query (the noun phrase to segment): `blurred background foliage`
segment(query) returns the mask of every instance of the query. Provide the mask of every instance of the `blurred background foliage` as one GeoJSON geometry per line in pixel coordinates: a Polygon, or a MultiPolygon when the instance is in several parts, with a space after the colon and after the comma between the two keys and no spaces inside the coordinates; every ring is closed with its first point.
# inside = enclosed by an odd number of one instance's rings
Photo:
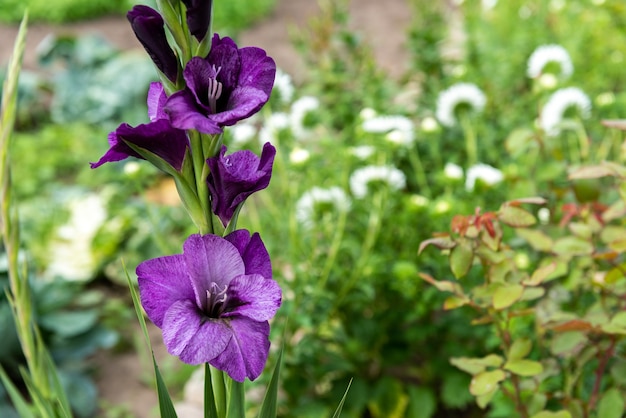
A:
{"type": "MultiPolygon", "coordinates": [[[[444,2],[410,0],[414,18],[406,39],[411,55],[410,70],[399,80],[390,79],[376,66],[371,48],[350,28],[347,1],[321,2],[321,13],[293,39],[309,69],[298,86],[278,84],[270,102],[257,117],[245,123],[251,133],[242,139],[234,128],[225,133],[230,152],[242,147],[258,152],[260,143],[270,139],[278,149],[271,186],[246,203],[239,225],[261,233],[272,256],[275,274],[284,289],[285,301],[273,328],[273,345],[286,344],[281,417],[325,417],[333,410],[350,380],[354,378],[344,410],[347,417],[507,417],[516,415],[507,397],[497,396],[486,411],[478,407],[468,389],[472,377],[449,362],[452,357],[480,357],[501,349],[498,333],[488,326],[470,326],[475,313],[466,306],[450,311],[441,308],[448,296],[420,279],[419,272],[439,278],[452,277],[447,259],[430,250],[416,256],[421,242],[436,232],[449,231],[454,214],[472,215],[477,207],[494,212],[504,201],[534,195],[542,196],[554,217],[548,222],[557,234],[563,203],[581,203],[566,175],[574,163],[593,162],[594,152],[584,161],[570,161],[572,139],[581,128],[595,150],[608,143],[608,159],[620,162],[622,135],[603,126],[600,121],[626,116],[623,67],[626,56],[626,7],[619,0],[507,0],[489,8],[486,1],[444,2]],[[480,180],[474,188],[464,187],[468,169],[463,126],[445,128],[434,121],[439,93],[458,82],[474,82],[487,96],[486,109],[470,118],[479,146],[479,161],[500,169],[505,181],[495,184],[480,180]],[[592,117],[583,121],[572,111],[575,129],[549,139],[538,125],[539,112],[553,92],[569,85],[579,87],[592,99],[592,117]],[[571,56],[575,74],[547,86],[525,75],[528,57],[540,45],[554,43],[563,46],[571,56]],[[350,187],[355,170],[372,166],[392,166],[403,173],[407,183],[396,190],[384,181],[372,182],[367,196],[359,198],[350,187]],[[383,116],[401,116],[410,122],[410,142],[394,141],[389,129],[371,133],[363,128],[368,112],[383,116]],[[305,213],[311,222],[301,221],[302,198],[315,187],[340,189],[350,203],[344,211],[331,201],[312,203],[305,213]],[[443,172],[446,162],[457,163],[465,174],[453,178],[443,172]],[[450,46],[452,24],[465,35],[450,46]]],[[[130,272],[143,259],[180,251],[180,242],[193,231],[167,180],[146,162],[128,161],[91,170],[88,165],[107,150],[106,135],[122,121],[135,125],[146,120],[145,93],[155,74],[142,51],[121,53],[99,38],[58,38],[40,49],[41,73],[25,72],[20,80],[18,130],[13,151],[15,190],[22,217],[25,255],[32,265],[33,287],[44,296],[38,306],[53,354],[70,376],[90,377],[84,360],[97,348],[129,349],[128,326],[129,305],[120,258],[124,259],[130,272]],[[53,261],[62,258],[83,261],[58,267],[53,261]]],[[[112,13],[123,15],[130,6],[129,1],[89,2],[6,2],[0,3],[0,20],[16,21],[27,3],[34,19],[64,22],[112,13]]],[[[275,0],[223,2],[216,6],[215,28],[235,33],[271,11],[275,0]]],[[[10,342],[0,350],[0,363],[13,365],[20,355],[11,333],[7,304],[0,304],[0,329],[10,342]]],[[[542,258],[508,231],[511,246],[525,255],[532,269],[542,258]]],[[[477,265],[462,280],[466,288],[479,287],[484,275],[477,265]]],[[[568,289],[583,301],[594,296],[586,288],[568,289]]],[[[532,318],[516,324],[525,333],[534,326],[532,318]]],[[[623,362],[624,346],[620,344],[617,361],[623,362]]]]}

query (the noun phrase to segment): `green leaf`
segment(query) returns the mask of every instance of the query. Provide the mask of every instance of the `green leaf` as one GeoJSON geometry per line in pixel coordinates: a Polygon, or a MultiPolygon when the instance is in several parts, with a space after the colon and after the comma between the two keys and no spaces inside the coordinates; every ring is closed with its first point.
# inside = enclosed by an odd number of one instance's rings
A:
{"type": "Polygon", "coordinates": [[[552,239],[546,234],[542,231],[538,230],[522,228],[515,229],[516,234],[528,242],[531,247],[536,250],[546,252],[551,252],[554,244],[552,239]]]}
{"type": "Polygon", "coordinates": [[[49,313],[39,319],[40,325],[44,328],[55,332],[62,337],[72,337],[83,333],[95,326],[98,321],[99,315],[98,310],[94,309],[89,310],[75,311],[58,311],[49,313]]]}
{"type": "Polygon", "coordinates": [[[540,267],[534,271],[529,279],[523,281],[523,284],[527,286],[538,286],[552,274],[556,271],[557,267],[557,263],[555,261],[540,267]]]}
{"type": "Polygon", "coordinates": [[[211,373],[211,367],[209,363],[205,363],[204,398],[204,418],[218,418],[218,415],[216,406],[214,393],[212,384],[211,373]]]}
{"type": "Polygon", "coordinates": [[[543,372],[543,368],[542,364],[536,361],[524,359],[519,359],[517,360],[509,361],[504,365],[504,369],[509,371],[517,375],[522,376],[535,376],[543,372]]]}
{"type": "Polygon", "coordinates": [[[337,408],[332,416],[332,418],[339,418],[341,414],[343,406],[347,397],[348,392],[352,383],[352,379],[351,379],[346,389],[342,398],[339,403],[337,408]]]}
{"type": "Polygon", "coordinates": [[[13,405],[19,414],[20,418],[36,418],[25,399],[17,388],[6,374],[4,369],[0,364],[0,378],[10,398],[13,405]]]}
{"type": "Polygon", "coordinates": [[[500,221],[509,226],[518,228],[521,227],[526,227],[534,225],[536,222],[535,216],[521,207],[504,204],[498,212],[498,217],[500,221]]]}
{"type": "Polygon", "coordinates": [[[558,356],[562,356],[573,353],[578,348],[586,343],[588,339],[586,335],[582,332],[578,331],[572,331],[556,334],[552,340],[550,348],[553,354],[558,356]]]}
{"type": "Polygon", "coordinates": [[[424,387],[417,387],[412,385],[408,385],[407,390],[409,398],[409,403],[407,407],[406,418],[431,418],[437,409],[437,404],[434,393],[431,389],[424,387]]]}
{"type": "Polygon", "coordinates": [[[500,310],[505,309],[509,307],[514,303],[520,299],[524,291],[524,286],[517,284],[506,284],[498,287],[495,291],[493,295],[492,306],[493,304],[494,309],[500,310]]]}
{"type": "Polygon", "coordinates": [[[151,353],[154,367],[159,405],[161,418],[178,418],[170,396],[161,375],[152,349],[150,340],[144,316],[142,311],[140,299],[137,290],[133,284],[126,268],[125,264],[123,264],[123,269],[126,275],[127,280],[136,314],[140,324],[140,326],[144,335],[144,339],[151,353]]]}
{"type": "Polygon", "coordinates": [[[227,418],[245,418],[245,397],[244,382],[238,382],[234,380],[229,378],[229,387],[230,385],[228,403],[227,418]]]}
{"type": "Polygon", "coordinates": [[[531,418],[572,418],[570,412],[564,410],[556,412],[552,411],[542,411],[532,416],[531,418]]]}
{"type": "Polygon", "coordinates": [[[472,264],[474,256],[471,244],[469,241],[461,241],[451,250],[449,259],[451,271],[457,279],[461,278],[467,274],[472,264]]]}
{"type": "Polygon", "coordinates": [[[504,371],[499,369],[489,371],[485,371],[474,376],[470,384],[470,391],[474,396],[478,396],[488,394],[492,392],[499,387],[499,382],[505,379],[506,375],[504,371]]]}
{"type": "Polygon", "coordinates": [[[499,389],[499,385],[498,385],[493,388],[495,389],[481,395],[476,396],[476,402],[478,406],[482,409],[483,409],[490,403],[494,396],[498,391],[499,389]]]}
{"type": "Polygon", "coordinates": [[[173,403],[163,379],[161,375],[153,352],[152,354],[153,364],[156,378],[158,401],[159,405],[159,409],[161,418],[177,418],[177,414],[173,405],[173,403]]]}
{"type": "Polygon", "coordinates": [[[279,378],[283,354],[284,349],[282,346],[278,354],[270,382],[267,387],[265,395],[259,411],[258,418],[276,418],[277,414],[277,402],[279,382],[279,378]]]}
{"type": "Polygon", "coordinates": [[[485,371],[487,367],[500,367],[503,362],[503,358],[495,354],[491,354],[482,358],[476,358],[458,357],[450,359],[450,363],[456,367],[470,374],[475,375],[479,374],[485,371]]]}
{"type": "Polygon", "coordinates": [[[526,357],[530,352],[532,348],[532,341],[527,338],[519,338],[514,340],[508,352],[507,357],[509,361],[522,359],[526,357]]]}
{"type": "Polygon", "coordinates": [[[624,399],[620,392],[617,388],[611,388],[603,394],[598,405],[598,417],[607,418],[621,418],[623,415],[625,406],[624,399]]]}
{"type": "Polygon", "coordinates": [[[568,256],[576,256],[591,255],[594,249],[591,243],[579,237],[573,236],[569,236],[558,239],[555,243],[553,248],[553,252],[559,255],[568,256]]]}

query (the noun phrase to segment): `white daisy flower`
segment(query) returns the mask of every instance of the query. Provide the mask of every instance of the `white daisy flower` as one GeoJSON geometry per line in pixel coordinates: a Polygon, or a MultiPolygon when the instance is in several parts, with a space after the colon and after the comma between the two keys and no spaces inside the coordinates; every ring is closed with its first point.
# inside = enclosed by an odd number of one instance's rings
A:
{"type": "Polygon", "coordinates": [[[360,146],[356,146],[351,148],[350,150],[351,154],[361,160],[364,160],[368,158],[374,154],[376,150],[375,147],[366,145],[362,145],[360,146]]]}
{"type": "Polygon", "coordinates": [[[331,205],[333,209],[339,212],[346,212],[350,209],[351,203],[350,199],[347,195],[341,188],[335,186],[327,189],[315,187],[303,194],[296,204],[296,218],[304,227],[312,227],[314,223],[314,217],[316,209],[321,204],[331,205]]]}
{"type": "Polygon", "coordinates": [[[58,227],[55,238],[51,240],[50,255],[50,262],[45,272],[45,276],[51,278],[58,277],[70,281],[84,281],[93,278],[96,267],[96,261],[92,249],[92,242],[97,232],[107,218],[107,212],[104,203],[99,195],[89,194],[71,200],[68,205],[70,213],[69,220],[64,224],[58,227]]]}
{"type": "Polygon", "coordinates": [[[540,124],[542,128],[548,136],[557,136],[561,131],[559,124],[562,122],[564,113],[569,107],[576,107],[580,112],[583,118],[589,117],[591,109],[591,102],[589,98],[581,89],[574,87],[570,87],[557,90],[551,95],[546,104],[542,108],[540,116],[540,124]]]}
{"type": "Polygon", "coordinates": [[[259,132],[259,140],[261,144],[269,143],[276,144],[278,139],[277,136],[279,132],[283,130],[288,128],[289,124],[289,117],[286,113],[280,112],[274,112],[270,117],[266,119],[263,126],[259,132]]]}
{"type": "Polygon", "coordinates": [[[233,145],[234,144],[239,146],[247,143],[255,137],[257,130],[255,126],[249,123],[242,122],[237,124],[230,127],[229,132],[231,133],[233,145]]]}
{"type": "Polygon", "coordinates": [[[301,148],[295,148],[290,152],[289,157],[289,159],[292,164],[297,165],[301,164],[307,161],[310,157],[310,153],[308,150],[301,148]]]}
{"type": "Polygon", "coordinates": [[[359,116],[362,120],[366,120],[371,119],[377,116],[377,111],[372,108],[366,107],[368,108],[364,108],[360,111],[359,116]]]}
{"type": "Polygon", "coordinates": [[[449,162],[448,161],[444,167],[444,176],[449,179],[454,180],[458,180],[463,178],[463,169],[459,165],[449,162]]]}
{"type": "Polygon", "coordinates": [[[465,186],[468,191],[474,191],[476,181],[479,180],[489,185],[493,185],[501,182],[504,178],[503,173],[498,169],[489,165],[480,163],[471,167],[467,170],[467,174],[465,186]]]}
{"type": "Polygon", "coordinates": [[[544,68],[548,63],[553,62],[558,63],[561,68],[561,74],[565,79],[572,75],[573,71],[573,65],[569,53],[561,45],[552,44],[539,46],[531,55],[527,63],[527,75],[531,78],[536,78],[540,76],[544,68]]]}
{"type": "Polygon", "coordinates": [[[355,170],[352,174],[349,181],[351,190],[354,196],[358,198],[364,198],[368,193],[368,186],[373,181],[382,181],[388,184],[391,189],[398,190],[404,188],[406,184],[406,178],[403,172],[392,166],[368,166],[355,170]]]}
{"type": "Polygon", "coordinates": [[[420,124],[420,129],[424,132],[434,132],[438,130],[439,128],[439,124],[436,119],[430,116],[428,116],[423,119],[420,124]]]}
{"type": "Polygon", "coordinates": [[[277,67],[275,77],[274,86],[274,90],[278,91],[279,96],[282,103],[288,103],[292,100],[294,92],[294,87],[291,76],[283,71],[277,67]]]}
{"type": "Polygon", "coordinates": [[[292,104],[290,114],[290,126],[293,134],[296,139],[305,139],[310,133],[310,129],[304,125],[305,119],[308,114],[318,109],[320,105],[319,101],[316,97],[310,96],[303,96],[298,99],[292,104]]]}
{"type": "Polygon", "coordinates": [[[407,117],[399,115],[391,115],[387,116],[378,116],[363,120],[362,127],[365,132],[372,133],[386,133],[386,139],[391,142],[406,146],[411,145],[415,138],[413,122],[407,117]]]}
{"type": "Polygon", "coordinates": [[[458,105],[463,104],[469,105],[474,112],[481,112],[484,108],[486,104],[486,98],[484,94],[475,84],[469,83],[457,83],[440,93],[437,102],[436,117],[442,125],[449,127],[455,126],[457,122],[455,112],[458,105]]]}

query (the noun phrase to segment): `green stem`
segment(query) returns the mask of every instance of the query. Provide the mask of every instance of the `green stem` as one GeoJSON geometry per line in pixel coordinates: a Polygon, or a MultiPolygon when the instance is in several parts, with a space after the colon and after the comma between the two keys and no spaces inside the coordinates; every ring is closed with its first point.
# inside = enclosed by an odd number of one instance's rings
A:
{"type": "Polygon", "coordinates": [[[367,232],[360,251],[360,256],[352,269],[352,273],[341,289],[333,306],[338,307],[343,300],[354,286],[360,277],[365,266],[370,258],[370,254],[380,230],[382,219],[384,203],[386,199],[386,189],[376,193],[373,200],[373,208],[370,214],[367,227],[367,232]]]}
{"type": "Polygon", "coordinates": [[[202,140],[202,136],[198,131],[190,130],[189,135],[191,146],[191,152],[193,163],[193,168],[195,179],[195,187],[202,215],[206,219],[201,223],[206,226],[206,230],[200,230],[201,234],[213,233],[214,232],[213,228],[211,210],[209,199],[209,191],[206,182],[209,172],[208,166],[204,157],[204,153],[202,140]]]}
{"type": "Polygon", "coordinates": [[[205,377],[204,406],[204,418],[218,418],[218,415],[215,400],[215,394],[213,388],[211,376],[211,367],[209,363],[205,363],[205,377]]]}
{"type": "Polygon", "coordinates": [[[464,134],[465,140],[466,149],[467,157],[468,161],[467,162],[469,167],[475,165],[478,161],[478,154],[476,137],[468,112],[462,112],[459,116],[461,126],[464,134]]]}
{"type": "Polygon", "coordinates": [[[432,198],[432,193],[430,188],[428,184],[428,180],[420,157],[417,145],[414,150],[409,150],[409,158],[416,176],[416,181],[420,189],[420,194],[421,194],[428,198],[432,198]]]}
{"type": "Polygon", "coordinates": [[[320,277],[319,288],[323,290],[325,287],[330,275],[333,266],[339,252],[348,217],[348,211],[341,211],[330,248],[320,277]]]}
{"type": "Polygon", "coordinates": [[[223,371],[218,369],[214,368],[210,375],[211,383],[214,395],[216,408],[217,412],[217,416],[221,418],[226,417],[227,407],[227,394],[225,382],[225,377],[223,371]]]}

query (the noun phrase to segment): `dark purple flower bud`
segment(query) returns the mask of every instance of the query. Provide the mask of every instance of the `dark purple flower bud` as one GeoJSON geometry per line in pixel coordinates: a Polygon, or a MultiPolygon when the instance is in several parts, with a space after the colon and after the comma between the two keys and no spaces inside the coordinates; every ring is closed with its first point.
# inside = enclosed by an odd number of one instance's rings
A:
{"type": "Polygon", "coordinates": [[[258,112],[268,100],[273,86],[276,69],[275,63],[272,58],[267,56],[264,50],[254,47],[246,47],[239,49],[233,40],[227,37],[220,39],[219,35],[215,34],[212,43],[211,50],[206,59],[194,57],[188,62],[183,72],[183,76],[186,82],[186,88],[173,94],[168,98],[165,108],[174,126],[180,129],[194,129],[207,134],[222,133],[222,126],[229,126],[258,112]]]}
{"type": "Polygon", "coordinates": [[[126,141],[145,149],[160,157],[177,170],[181,170],[188,143],[188,139],[185,131],[177,129],[172,126],[163,110],[163,105],[167,97],[161,83],[151,83],[147,100],[149,117],[152,122],[134,127],[127,124],[122,124],[114,131],[110,133],[108,137],[110,148],[96,163],[91,163],[91,168],[96,168],[107,162],[115,162],[131,157],[143,158],[124,141],[126,141]]]}
{"type": "Polygon", "coordinates": [[[127,17],[137,38],[148,53],[158,69],[170,80],[175,83],[178,77],[179,65],[178,59],[169,44],[165,32],[164,21],[161,15],[155,10],[147,6],[141,5],[137,5],[127,13],[127,17]]]}
{"type": "Polygon", "coordinates": [[[161,158],[178,171],[181,170],[187,147],[188,147],[188,140],[185,131],[173,128],[167,119],[161,119],[154,122],[143,124],[133,127],[125,123],[120,125],[116,130],[110,133],[108,137],[110,148],[96,163],[90,163],[91,168],[96,168],[107,162],[114,162],[123,160],[129,157],[143,158],[125,142],[128,142],[153,153],[161,158]]]}
{"type": "Polygon", "coordinates": [[[270,143],[265,143],[260,157],[248,150],[244,150],[225,156],[226,147],[222,146],[219,155],[212,157],[207,160],[210,169],[210,173],[207,182],[211,195],[213,212],[219,217],[225,227],[229,223],[237,208],[251,194],[268,186],[271,178],[272,168],[276,150],[270,143]]]}
{"type": "Polygon", "coordinates": [[[191,235],[185,242],[182,254],[161,257],[145,261],[136,268],[141,302],[150,320],[162,330],[164,341],[169,353],[180,357],[183,362],[190,364],[208,363],[225,372],[234,380],[242,382],[247,378],[255,380],[263,370],[269,351],[269,321],[280,306],[282,297],[280,287],[271,277],[262,276],[262,272],[271,270],[269,256],[257,233],[251,237],[247,231],[237,231],[224,238],[214,235],[191,235]],[[236,245],[244,243],[242,249],[236,245]]]}
{"type": "Polygon", "coordinates": [[[187,24],[191,34],[199,41],[202,41],[207,34],[208,29],[211,22],[212,0],[182,0],[186,7],[187,11],[186,16],[187,24]]]}

